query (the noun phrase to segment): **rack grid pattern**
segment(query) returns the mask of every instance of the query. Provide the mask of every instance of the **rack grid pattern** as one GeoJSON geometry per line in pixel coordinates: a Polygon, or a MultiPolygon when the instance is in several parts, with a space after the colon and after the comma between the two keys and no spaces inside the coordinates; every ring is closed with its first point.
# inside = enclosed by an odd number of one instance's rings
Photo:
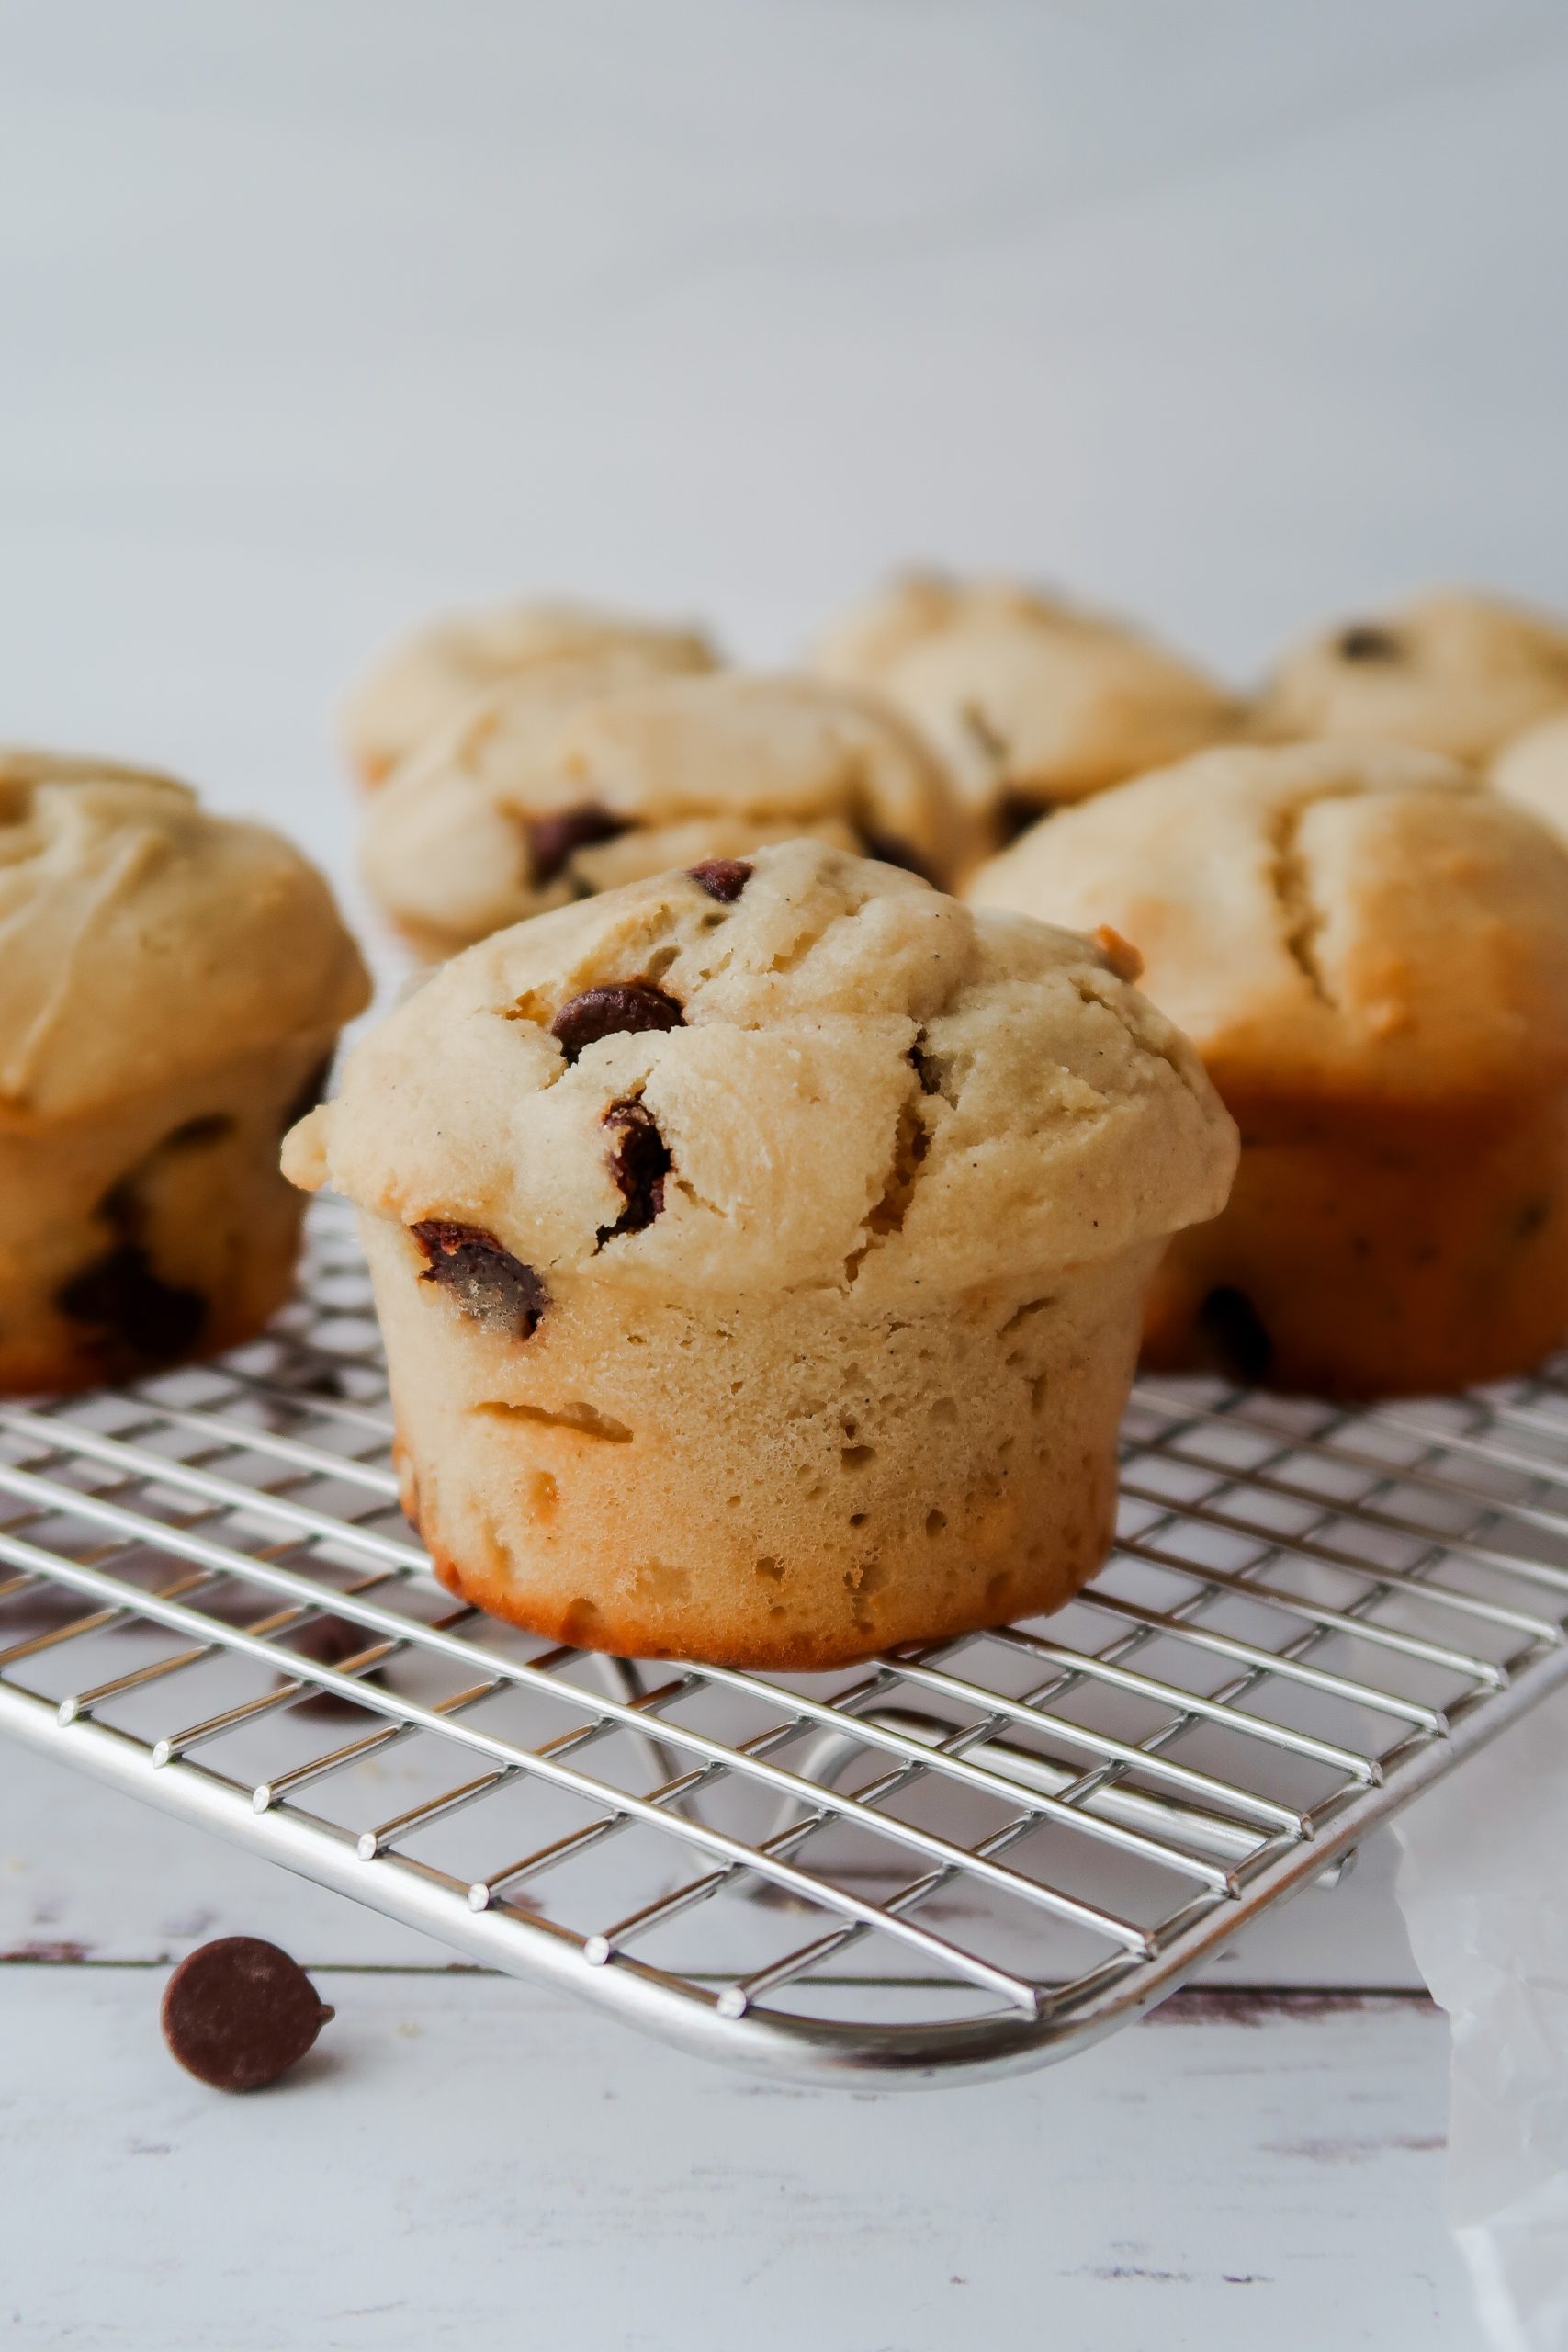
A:
{"type": "Polygon", "coordinates": [[[1057,1615],[809,1678],[630,1663],[544,1643],[452,1602],[396,1510],[385,1379],[362,1261],[341,1204],[317,1204],[307,1282],[272,1333],[220,1363],[38,1408],[0,1408],[0,1726],[506,1970],[548,1976],[672,2041],[796,2079],[857,2073],[915,2083],[1009,2071],[1064,2054],[1159,1999],[1261,1907],[1330,1870],[1366,1830],[1568,1675],[1568,1378],[1562,1369],[1461,1398],[1355,1411],[1179,1381],[1140,1384],[1126,1419],[1118,1545],[1101,1575],[1057,1615]]]}

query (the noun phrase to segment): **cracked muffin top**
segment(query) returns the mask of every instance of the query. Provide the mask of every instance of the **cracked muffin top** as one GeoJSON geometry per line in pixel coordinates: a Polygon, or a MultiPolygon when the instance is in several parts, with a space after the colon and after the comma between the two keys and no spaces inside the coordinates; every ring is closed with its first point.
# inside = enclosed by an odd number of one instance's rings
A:
{"type": "Polygon", "coordinates": [[[308,1189],[329,1181],[364,1208],[412,1227],[434,1271],[474,1246],[508,1255],[515,1275],[584,1272],[635,1283],[724,1291],[863,1286],[868,1295],[946,1291],[1089,1263],[1219,1211],[1235,1166],[1235,1132],[1186,1040],[1119,974],[1134,967],[1121,941],[1094,942],[1006,914],[977,914],[905,873],[807,841],[646,879],[495,934],[438,971],[350,1057],[340,1097],[299,1123],[286,1143],[285,1170],[308,1189]]]}
{"type": "Polygon", "coordinates": [[[1233,1110],[1278,1103],[1379,1103],[1404,1109],[1533,1097],[1568,1075],[1568,854],[1532,820],[1493,796],[1464,770],[1427,753],[1393,746],[1305,745],[1213,750],[1054,818],[973,877],[971,901],[1074,925],[1111,924],[1143,955],[1145,989],[1193,1040],[1233,1110]]]}
{"type": "Polygon", "coordinates": [[[297,1035],[333,1032],[368,1001],[369,981],[323,877],[291,844],[269,829],[209,814],[187,786],[161,775],[83,757],[19,751],[0,753],[0,1119],[10,1129],[72,1118],[297,1035]]]}
{"type": "Polygon", "coordinates": [[[969,834],[945,774],[932,753],[897,713],[850,689],[810,677],[728,673],[636,683],[564,706],[543,694],[544,673],[524,678],[470,704],[460,719],[408,763],[367,808],[363,863],[369,888],[412,942],[429,955],[446,955],[525,917],[676,866],[807,834],[945,880],[961,862],[969,834]]]}
{"type": "Polygon", "coordinates": [[[401,640],[377,662],[347,698],[340,719],[344,743],[353,763],[367,782],[378,783],[408,754],[452,718],[470,698],[509,678],[558,672],[560,664],[596,663],[612,684],[667,673],[705,672],[717,666],[718,653],[703,632],[565,604],[525,603],[443,616],[401,640]]]}
{"type": "Polygon", "coordinates": [[[958,582],[929,572],[901,578],[843,618],[816,648],[815,663],[825,674],[877,687],[919,724],[950,765],[967,803],[991,820],[994,839],[1009,839],[1054,803],[1075,800],[1237,731],[1240,707],[1217,683],[1129,627],[1007,581],[958,582]]]}
{"type": "Polygon", "coordinates": [[[1304,736],[1405,742],[1471,763],[1483,763],[1508,740],[1553,710],[1568,708],[1568,624],[1470,591],[1433,593],[1387,615],[1347,622],[1288,652],[1265,688],[1257,715],[1261,733],[1280,737],[1304,736]]]}

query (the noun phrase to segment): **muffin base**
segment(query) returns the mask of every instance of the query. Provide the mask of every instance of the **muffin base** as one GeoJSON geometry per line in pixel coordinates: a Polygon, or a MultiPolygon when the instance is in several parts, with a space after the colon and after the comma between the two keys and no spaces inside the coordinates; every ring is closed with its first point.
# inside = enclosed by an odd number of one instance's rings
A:
{"type": "Polygon", "coordinates": [[[1104,1559],[1114,1522],[1117,1428],[1132,1374],[1149,1247],[1089,1272],[867,1309],[841,1292],[736,1298],[687,1293],[676,1297],[580,1276],[557,1283],[536,1329],[527,1340],[494,1332],[429,1282],[418,1247],[397,1224],[367,1216],[362,1224],[389,1359],[403,1502],[447,1587],[494,1615],[579,1647],[748,1667],[811,1671],[852,1663],[895,1643],[935,1640],[1059,1607],[1104,1559]]]}
{"type": "Polygon", "coordinates": [[[288,1041],[94,1116],[32,1129],[18,1122],[0,1125],[0,1394],[80,1390],[217,1353],[254,1335],[286,1299],[291,1288],[304,1202],[277,1168],[281,1136],[323,1077],[335,1038],[329,1033],[288,1041]]]}
{"type": "Polygon", "coordinates": [[[1485,1110],[1444,1119],[1317,1122],[1307,1131],[1249,1136],[1244,1109],[1242,1159],[1229,1204],[1220,1217],[1175,1237],[1150,1289],[1144,1360],[1155,1369],[1203,1370],[1283,1391],[1349,1398],[1445,1392],[1529,1371],[1568,1337],[1568,1105],[1556,1100],[1529,1112],[1485,1110]]]}

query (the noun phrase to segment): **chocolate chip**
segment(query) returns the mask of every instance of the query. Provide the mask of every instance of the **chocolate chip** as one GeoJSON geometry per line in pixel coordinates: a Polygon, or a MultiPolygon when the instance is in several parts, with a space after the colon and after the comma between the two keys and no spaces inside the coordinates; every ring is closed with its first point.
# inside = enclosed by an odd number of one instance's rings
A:
{"type": "Polygon", "coordinates": [[[194,1951],[175,1967],[165,1986],[161,2011],[162,2029],[170,2052],[187,2072],[213,2088],[236,2092],[254,2090],[279,2079],[308,2052],[334,2011],[321,2001],[309,1977],[291,1957],[272,1943],[253,1937],[231,1935],[194,1951]]]}
{"type": "Polygon", "coordinates": [[[618,1033],[664,1032],[684,1025],[683,1010],[675,1001],[649,982],[635,981],[594,987],[570,1000],[557,1013],[550,1029],[565,1049],[567,1060],[574,1063],[587,1045],[618,1033]]]}
{"type": "Polygon", "coordinates": [[[420,1279],[449,1290],[462,1312],[502,1333],[520,1340],[531,1338],[548,1303],[548,1293],[536,1272],[506,1250],[493,1236],[479,1228],[445,1220],[423,1220],[409,1228],[428,1262],[420,1279]]]}
{"type": "Polygon", "coordinates": [[[333,1057],[330,1052],[310,1072],[283,1114],[282,1132],[286,1133],[324,1100],[333,1067],[333,1057]]]}
{"type": "Polygon", "coordinates": [[[1228,1378],[1241,1385],[1255,1385],[1267,1380],[1275,1352],[1270,1336],[1247,1294],[1236,1287],[1223,1284],[1209,1293],[1198,1307],[1197,1328],[1215,1365],[1228,1378]]]}
{"type": "Polygon", "coordinates": [[[733,859],[713,859],[700,863],[689,870],[689,876],[711,897],[722,902],[732,903],[739,899],[754,870],[749,862],[733,859]]]}
{"type": "Polygon", "coordinates": [[[598,1229],[598,1244],[644,1230],[663,1210],[665,1180],[672,1167],[671,1156],[658,1125],[640,1100],[627,1100],[612,1104],[602,1120],[614,1136],[610,1168],[626,1205],[614,1225],[598,1229]]]}
{"type": "Polygon", "coordinates": [[[615,839],[632,828],[631,820],[617,815],[599,804],[591,802],[527,821],[526,830],[533,883],[542,888],[557,880],[578,850],[615,839]]]}
{"type": "Polygon", "coordinates": [[[942,1091],[941,1075],[925,1051],[925,1034],[923,1030],[908,1051],[908,1057],[918,1077],[922,1093],[934,1096],[942,1091]]]}
{"type": "Polygon", "coordinates": [[[1337,639],[1335,649],[1339,657],[1349,662],[1374,662],[1395,661],[1402,658],[1404,649],[1398,635],[1377,624],[1354,624],[1345,629],[1337,639]]]}
{"type": "Polygon", "coordinates": [[[1016,790],[1007,790],[996,801],[993,820],[996,842],[998,848],[1008,847],[1042,819],[1051,814],[1055,805],[1052,800],[1016,790]]]}
{"type": "Polygon", "coordinates": [[[127,1241],[116,1246],[75,1274],[56,1294],[55,1304],[68,1319],[97,1329],[107,1356],[129,1369],[168,1363],[186,1353],[196,1344],[208,1317],[208,1303],[201,1292],[167,1283],[156,1274],[147,1251],[139,1243],[127,1241]]]}
{"type": "Polygon", "coordinates": [[[934,877],[917,850],[900,837],[863,831],[861,836],[863,854],[867,857],[909,872],[934,885],[934,877]]]}

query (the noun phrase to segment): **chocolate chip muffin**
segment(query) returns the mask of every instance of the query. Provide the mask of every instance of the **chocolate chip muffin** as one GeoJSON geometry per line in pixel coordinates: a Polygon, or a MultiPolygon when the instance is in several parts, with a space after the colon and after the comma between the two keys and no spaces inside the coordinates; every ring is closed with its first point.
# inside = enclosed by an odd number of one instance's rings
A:
{"type": "Polygon", "coordinates": [[[1568,708],[1568,624],[1479,594],[1455,591],[1432,594],[1388,615],[1350,620],[1288,652],[1266,687],[1258,709],[1258,732],[1278,738],[1319,737],[1410,743],[1471,764],[1483,764],[1511,738],[1551,712],[1568,708]]]}
{"type": "Polygon", "coordinates": [[[1124,625],[1053,600],[1020,583],[987,580],[962,582],[929,572],[904,577],[842,619],[816,648],[815,665],[828,675],[880,689],[920,727],[946,761],[990,848],[1003,845],[1056,804],[1075,801],[1237,731],[1240,707],[1218,684],[1124,625]]]}
{"type": "Polygon", "coordinates": [[[543,708],[535,681],[508,685],[470,705],[457,724],[411,762],[367,807],[363,865],[369,889],[410,945],[436,959],[525,917],[668,869],[806,834],[946,881],[963,860],[968,831],[942,764],[897,714],[856,691],[816,679],[725,673],[631,684],[566,707],[543,708]]]}
{"type": "Polygon", "coordinates": [[[321,876],[276,834],[205,813],[188,788],[163,776],[85,758],[0,753],[0,1392],[82,1387],[221,1349],[254,1332],[287,1295],[297,1250],[300,1203],[277,1170],[279,1137],[321,1091],[340,1025],[368,1000],[367,977],[321,876]]]}
{"type": "Polygon", "coordinates": [[[1508,743],[1490,769],[1489,781],[1497,792],[1543,822],[1561,839],[1568,841],[1568,714],[1567,710],[1529,729],[1508,743]]]}
{"type": "Polygon", "coordinates": [[[1111,1530],[1117,1437],[1149,1273],[1168,1232],[1219,1208],[1234,1162],[1235,1134],[1190,1048],[1089,941],[1003,916],[975,915],[906,873],[805,841],[641,881],[500,933],[437,972],[349,1057],[343,1093],[289,1136],[285,1166],[306,1187],[330,1182],[358,1204],[389,1354],[405,1505],[454,1590],[548,1637],[617,1651],[810,1669],[1055,1606],[1100,1562],[1111,1530]]]}
{"type": "Polygon", "coordinates": [[[444,617],[429,624],[392,648],[365,677],[344,704],[341,724],[345,752],[360,780],[371,786],[384,782],[398,763],[454,718],[471,698],[505,681],[532,675],[559,701],[573,690],[572,665],[578,665],[592,692],[595,676],[613,685],[660,674],[703,672],[716,666],[718,657],[707,636],[695,628],[668,626],[562,604],[534,603],[505,605],[444,617]]]}
{"type": "Polygon", "coordinates": [[[1328,744],[1211,752],[1055,818],[975,877],[974,901],[1074,924],[1109,923],[1144,953],[1147,992],[1191,1035],[1243,1135],[1240,1170],[1225,1213],[1173,1241],[1152,1294],[1146,1349],[1156,1365],[1207,1367],[1289,1389],[1353,1396],[1446,1389],[1528,1369],[1568,1335],[1568,855],[1544,830],[1457,766],[1411,749],[1328,744]]]}

